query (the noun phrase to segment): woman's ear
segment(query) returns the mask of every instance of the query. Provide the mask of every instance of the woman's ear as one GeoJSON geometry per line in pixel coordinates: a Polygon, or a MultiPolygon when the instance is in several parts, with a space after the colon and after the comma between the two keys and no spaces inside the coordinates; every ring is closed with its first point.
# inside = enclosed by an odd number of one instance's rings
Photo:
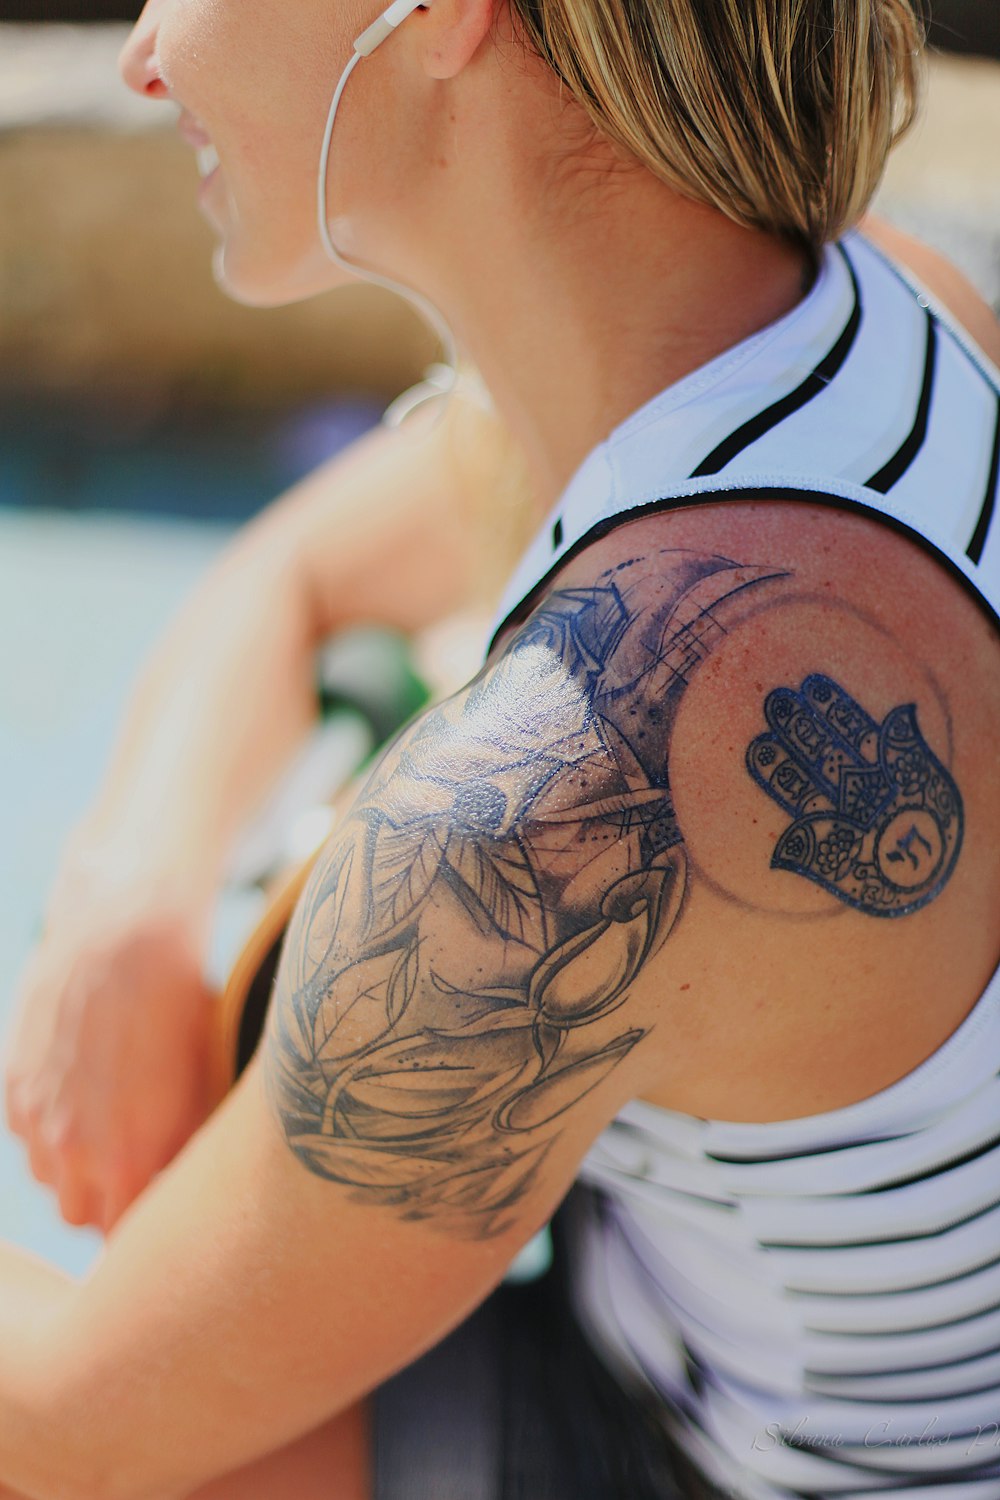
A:
{"type": "Polygon", "coordinates": [[[433,0],[424,13],[423,41],[426,72],[432,77],[443,80],[455,77],[471,60],[490,33],[498,6],[498,0],[433,0]]]}

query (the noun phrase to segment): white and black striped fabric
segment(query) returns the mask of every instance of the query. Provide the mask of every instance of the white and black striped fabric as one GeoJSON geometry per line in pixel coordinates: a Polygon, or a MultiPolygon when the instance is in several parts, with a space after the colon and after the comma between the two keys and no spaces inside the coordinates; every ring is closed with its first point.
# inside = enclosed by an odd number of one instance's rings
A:
{"type": "Polygon", "coordinates": [[[947,566],[967,580],[995,616],[1000,596],[1000,519],[996,515],[1000,460],[1000,373],[928,296],[858,234],[826,250],[812,292],[789,315],[659,394],[619,425],[584,461],[518,565],[504,592],[493,637],[529,606],[531,599],[567,558],[616,524],[648,511],[769,494],[871,511],[932,549],[947,566]]]}
{"type": "MultiPolygon", "coordinates": [[[[576,1280],[580,1315],[621,1380],[658,1393],[671,1435],[721,1490],[758,1500],[790,1496],[857,1497],[886,1492],[904,1500],[1000,1500],[1000,970],[970,1014],[937,1053],[895,1085],[850,1107],[797,1120],[751,1125],[706,1121],[634,1101],[596,1142],[580,1175],[598,1191],[578,1240],[576,1280]]],[[[809,500],[872,513],[928,547],[1000,624],[1000,374],[924,293],[859,235],[828,249],[812,292],[790,315],[660,394],[625,421],[582,464],[513,576],[500,610],[497,634],[523,611],[566,558],[610,528],[645,511],[751,496],[809,500]]]]}
{"type": "Polygon", "coordinates": [[[580,1315],[609,1362],[626,1377],[638,1377],[661,1394],[674,1439],[717,1486],[748,1496],[858,1496],[881,1492],[938,1500],[1000,1496],[1000,978],[942,1048],[898,1084],[852,1107],[804,1119],[755,1126],[703,1121],[633,1101],[595,1144],[581,1175],[602,1192],[579,1239],[576,1287],[580,1315]]]}

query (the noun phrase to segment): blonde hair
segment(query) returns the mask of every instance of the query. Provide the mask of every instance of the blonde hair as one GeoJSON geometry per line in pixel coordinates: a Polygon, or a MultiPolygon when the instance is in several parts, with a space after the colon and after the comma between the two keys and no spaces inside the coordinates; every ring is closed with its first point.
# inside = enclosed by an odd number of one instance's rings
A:
{"type": "Polygon", "coordinates": [[[890,148],[915,117],[923,31],[910,0],[509,0],[526,40],[566,84],[598,129],[680,193],[719,209],[740,224],[777,233],[816,248],[844,232],[863,214],[879,182],[890,148]]]}

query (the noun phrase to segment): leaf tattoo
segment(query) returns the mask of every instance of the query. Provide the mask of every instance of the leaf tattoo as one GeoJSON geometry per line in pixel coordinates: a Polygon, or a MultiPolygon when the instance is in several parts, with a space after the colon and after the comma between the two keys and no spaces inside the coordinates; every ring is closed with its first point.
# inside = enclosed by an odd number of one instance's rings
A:
{"type": "Polygon", "coordinates": [[[535,1178],[569,1112],[619,1066],[645,1034],[626,1014],[633,982],[669,936],[682,910],[688,867],[670,788],[669,751],[675,716],[691,678],[726,634],[725,620],[733,598],[785,574],[679,549],[658,554],[655,579],[629,585],[627,568],[613,571],[592,588],[556,590],[546,597],[500,655],[464,692],[418,722],[386,756],[305,887],[282,955],[265,1043],[265,1078],[290,1146],[309,1169],[346,1186],[357,1196],[465,1236],[499,1233],[535,1178]]]}

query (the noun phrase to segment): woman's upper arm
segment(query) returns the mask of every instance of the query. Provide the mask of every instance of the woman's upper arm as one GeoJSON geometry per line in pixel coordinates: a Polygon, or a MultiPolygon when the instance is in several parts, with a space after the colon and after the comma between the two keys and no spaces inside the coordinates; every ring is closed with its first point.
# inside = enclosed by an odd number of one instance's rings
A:
{"type": "Polygon", "coordinates": [[[105,1500],[177,1497],[314,1427],[433,1343],[498,1280],[517,1242],[467,1246],[350,1199],[349,1193],[303,1170],[285,1144],[263,1097],[258,1069],[254,1065],[211,1122],[125,1218],[91,1280],[71,1299],[49,1336],[35,1473],[28,1493],[63,1500],[67,1490],[105,1500]]]}
{"type": "Polygon", "coordinates": [[[38,1459],[29,1493],[64,1498],[63,1475],[87,1475],[83,1490],[104,1499],[177,1496],[313,1427],[428,1348],[480,1301],[565,1192],[589,1143],[636,1087],[631,1056],[647,1027],[633,1012],[628,987],[674,922],[681,894],[676,852],[644,837],[661,791],[638,787],[626,753],[612,754],[594,721],[588,673],[596,653],[608,658],[625,622],[599,589],[559,595],[473,685],[409,729],[383,760],[320,858],[296,907],[279,968],[262,1054],[211,1121],[123,1219],[95,1273],[54,1320],[41,1362],[38,1459]],[[634,835],[619,831],[635,807],[634,835]]]}
{"type": "Polygon", "coordinates": [[[245,545],[273,552],[276,546],[289,549],[310,596],[317,639],[355,621],[377,621],[408,632],[417,631],[469,603],[483,578],[490,514],[487,498],[498,490],[515,454],[497,417],[482,410],[469,396],[454,394],[443,414],[436,405],[414,413],[398,429],[379,425],[303,479],[252,522],[244,534],[245,545]]]}
{"type": "Polygon", "coordinates": [[[857,986],[857,943],[866,956],[873,1006],[859,987],[866,1039],[884,994],[936,976],[931,954],[946,952],[955,993],[975,995],[995,958],[995,755],[997,705],[983,692],[997,652],[985,621],[924,553],[870,521],[817,508],[766,503],[645,518],[585,549],[470,686],[407,728],[377,766],[302,890],[281,956],[261,1056],[208,1125],[121,1223],[95,1276],[54,1315],[35,1377],[37,1418],[29,1494],[66,1500],[60,1476],[86,1471],[100,1500],[176,1495],[289,1440],[367,1392],[445,1333],[488,1291],[567,1188],[591,1142],[626,1100],[649,1092],[706,1117],[706,1079],[724,1112],[746,1080],[794,1101],[804,1058],[810,1087],[853,1089],[850,1054],[831,1070],[827,1048],[842,1046],[843,996],[857,986]],[[865,758],[894,725],[934,777],[936,803],[920,803],[865,758]],[[860,800],[848,857],[801,833],[799,814],[839,830],[843,787],[860,800]],[[884,870],[859,851],[884,845],[884,870]],[[807,768],[822,750],[819,782],[807,768]]]}

